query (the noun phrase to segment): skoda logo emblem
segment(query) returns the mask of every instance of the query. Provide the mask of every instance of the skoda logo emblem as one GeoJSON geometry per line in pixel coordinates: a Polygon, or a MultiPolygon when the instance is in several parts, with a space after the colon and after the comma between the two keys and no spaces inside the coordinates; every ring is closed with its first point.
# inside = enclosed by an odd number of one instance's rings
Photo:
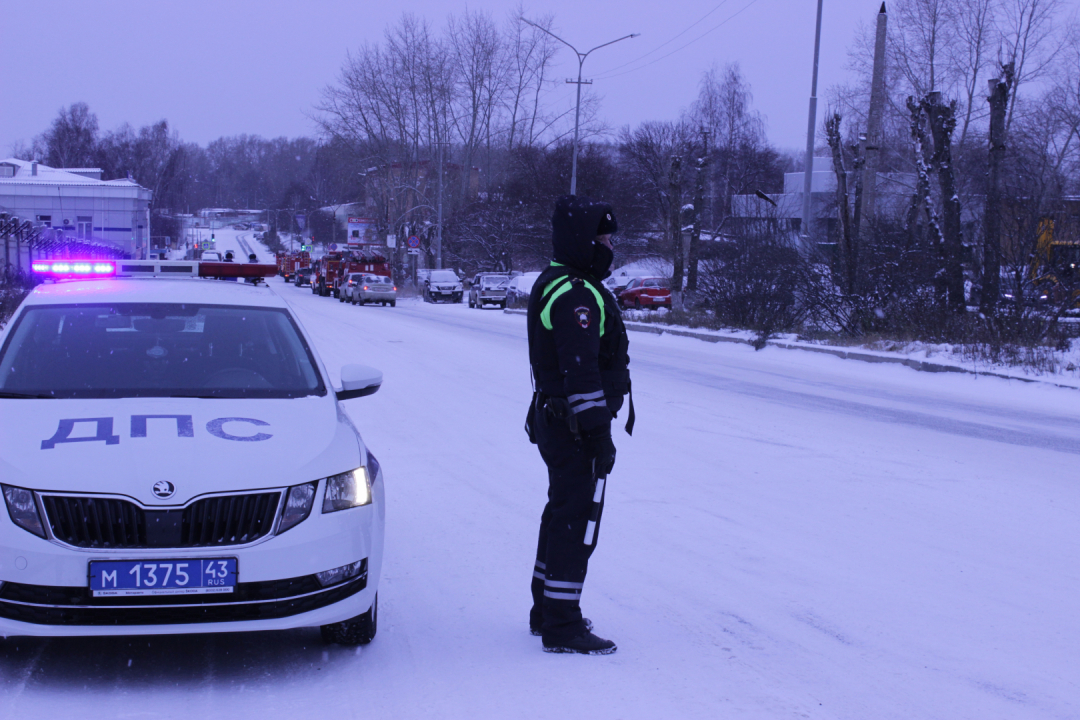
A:
{"type": "Polygon", "coordinates": [[[170,498],[175,492],[175,485],[171,482],[166,480],[162,480],[155,483],[152,489],[153,494],[157,497],[163,499],[170,498]]]}

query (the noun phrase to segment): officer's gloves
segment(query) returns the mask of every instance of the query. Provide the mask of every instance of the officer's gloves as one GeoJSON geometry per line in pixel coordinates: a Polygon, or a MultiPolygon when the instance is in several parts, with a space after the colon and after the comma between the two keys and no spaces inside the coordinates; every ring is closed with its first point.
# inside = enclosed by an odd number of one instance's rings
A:
{"type": "Polygon", "coordinates": [[[611,437],[610,426],[603,425],[590,431],[582,430],[581,435],[585,451],[589,456],[595,460],[595,472],[598,477],[607,476],[615,465],[616,449],[611,437]]]}

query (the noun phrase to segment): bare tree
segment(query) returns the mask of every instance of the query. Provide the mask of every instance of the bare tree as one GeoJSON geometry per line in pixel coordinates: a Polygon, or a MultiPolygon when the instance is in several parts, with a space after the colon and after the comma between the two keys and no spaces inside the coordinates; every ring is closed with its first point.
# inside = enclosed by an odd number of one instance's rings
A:
{"type": "Polygon", "coordinates": [[[841,289],[848,294],[855,292],[857,265],[857,254],[853,232],[847,182],[847,172],[845,166],[840,128],[842,119],[840,114],[834,113],[825,122],[826,136],[832,152],[834,172],[837,180],[837,207],[841,229],[838,258],[840,282],[841,289]]]}
{"type": "Polygon", "coordinates": [[[1021,86],[1031,83],[1046,76],[1050,71],[1056,58],[1063,47],[1062,40],[1067,37],[1058,23],[1063,7],[1062,0],[1002,0],[1001,40],[1004,56],[1000,61],[1012,64],[1014,71],[1013,89],[1005,128],[1007,133],[1013,122],[1021,86]]]}
{"type": "Polygon", "coordinates": [[[78,102],[61,109],[52,124],[35,143],[37,150],[43,154],[42,158],[46,165],[54,167],[88,167],[93,165],[96,159],[99,126],[97,117],[84,102],[78,102]]]}
{"type": "Polygon", "coordinates": [[[719,228],[730,215],[732,196],[757,189],[747,185],[761,185],[757,176],[761,169],[760,152],[766,147],[763,118],[752,107],[752,90],[742,75],[738,63],[732,63],[722,69],[715,65],[705,72],[700,83],[698,96],[691,108],[688,123],[705,128],[714,139],[713,188],[719,190],[719,196],[709,203],[709,222],[713,228],[719,228]]]}
{"type": "Polygon", "coordinates": [[[963,105],[958,142],[964,148],[977,105],[980,105],[982,72],[993,62],[991,55],[995,41],[996,25],[1001,9],[1001,0],[954,0],[949,6],[949,18],[953,28],[953,41],[949,47],[949,57],[962,88],[963,105]]]}

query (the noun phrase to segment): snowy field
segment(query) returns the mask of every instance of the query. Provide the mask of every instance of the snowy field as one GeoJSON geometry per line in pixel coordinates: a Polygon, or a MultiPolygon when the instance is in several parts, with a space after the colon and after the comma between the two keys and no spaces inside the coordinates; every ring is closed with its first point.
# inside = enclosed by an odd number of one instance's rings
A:
{"type": "Polygon", "coordinates": [[[159,718],[737,718],[1080,718],[1080,546],[1077,529],[1080,512],[1080,392],[1065,389],[859,363],[815,354],[632,333],[630,351],[638,419],[634,438],[615,432],[618,454],[600,539],[583,596],[584,611],[620,648],[612,657],[546,655],[526,628],[535,533],[546,490],[545,468],[521,429],[530,391],[523,316],[402,300],[396,308],[348,306],[274,280],[270,284],[292,304],[332,373],[350,361],[375,365],[386,374],[380,393],[345,403],[387,473],[388,526],[377,638],[363,649],[322,646],[317,628],[266,634],[108,639],[0,640],[0,717],[159,718]]]}

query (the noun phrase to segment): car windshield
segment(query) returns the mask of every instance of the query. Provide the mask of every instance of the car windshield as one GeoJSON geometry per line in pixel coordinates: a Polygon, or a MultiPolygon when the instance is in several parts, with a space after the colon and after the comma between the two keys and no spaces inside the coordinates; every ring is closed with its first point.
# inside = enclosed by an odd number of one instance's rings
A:
{"type": "Polygon", "coordinates": [[[288,313],[284,309],[184,304],[140,304],[118,303],[27,307],[16,320],[0,353],[0,396],[64,398],[169,397],[254,398],[287,398],[326,394],[312,354],[288,313]]]}
{"type": "Polygon", "coordinates": [[[484,276],[481,280],[482,287],[494,288],[507,286],[510,278],[503,276],[484,276]]]}
{"type": "Polygon", "coordinates": [[[452,270],[436,270],[431,272],[430,280],[434,282],[449,283],[454,283],[458,282],[458,277],[452,270]]]}

